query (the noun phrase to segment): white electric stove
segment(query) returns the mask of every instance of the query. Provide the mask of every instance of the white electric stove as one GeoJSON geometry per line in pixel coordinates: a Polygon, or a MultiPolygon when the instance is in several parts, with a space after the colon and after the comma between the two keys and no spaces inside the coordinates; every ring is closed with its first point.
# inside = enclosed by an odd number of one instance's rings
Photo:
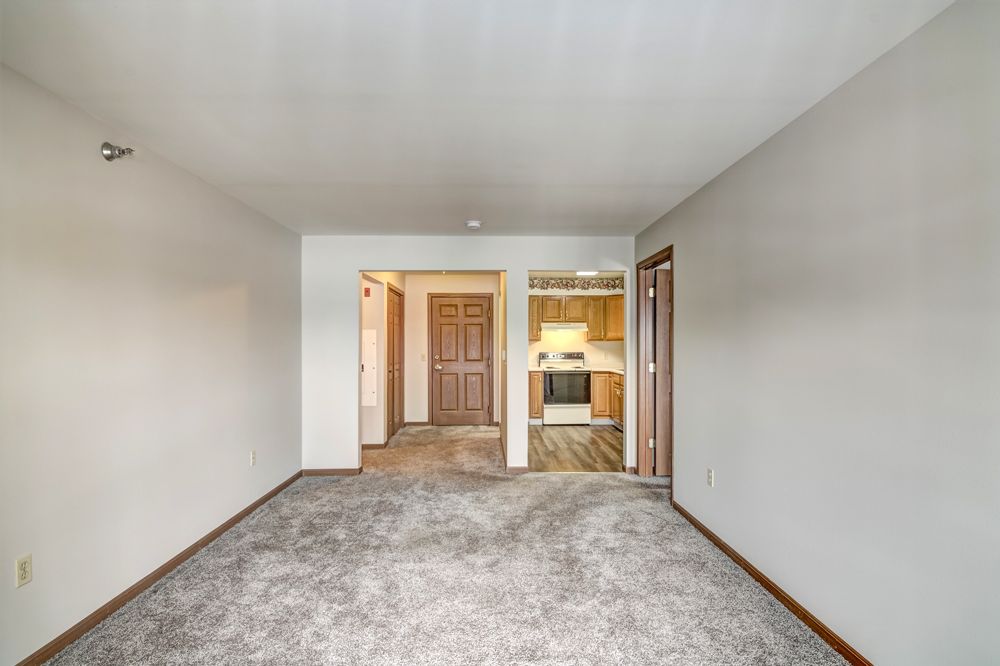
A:
{"type": "Polygon", "coordinates": [[[590,373],[585,364],[584,352],[541,352],[539,356],[539,365],[544,373],[543,394],[544,398],[543,417],[543,425],[589,425],[591,421],[591,398],[590,373]]]}

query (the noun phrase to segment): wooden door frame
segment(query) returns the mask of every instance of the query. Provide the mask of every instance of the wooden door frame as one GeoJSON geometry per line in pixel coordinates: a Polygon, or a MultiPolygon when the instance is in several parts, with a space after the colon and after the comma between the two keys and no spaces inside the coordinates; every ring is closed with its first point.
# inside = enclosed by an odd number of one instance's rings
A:
{"type": "Polygon", "coordinates": [[[487,330],[489,338],[488,350],[490,355],[489,359],[489,379],[487,388],[489,397],[489,425],[494,425],[494,397],[493,392],[495,376],[494,377],[495,368],[493,355],[494,293],[452,293],[428,292],[427,297],[427,384],[428,388],[427,401],[427,421],[428,425],[434,425],[433,394],[433,313],[432,306],[433,298],[453,298],[476,297],[489,299],[488,322],[487,330]]]}
{"type": "MultiPolygon", "coordinates": [[[[400,347],[397,351],[399,358],[400,373],[395,380],[400,382],[400,377],[405,377],[405,292],[386,281],[387,294],[386,299],[386,308],[388,309],[388,292],[393,292],[400,297],[400,347]]],[[[388,310],[385,315],[386,333],[386,354],[387,358],[385,375],[386,397],[386,405],[388,405],[388,378],[390,370],[388,359],[389,338],[390,334],[388,310]]],[[[405,425],[405,381],[402,389],[399,393],[400,399],[399,411],[402,419],[399,429],[405,425]]],[[[389,415],[387,410],[385,421],[387,427],[385,441],[389,439],[388,431],[389,415]]]]}
{"type": "MultiPolygon", "coordinates": [[[[638,322],[637,329],[637,442],[636,472],[641,476],[653,476],[652,456],[646,442],[654,436],[655,396],[655,376],[648,372],[648,365],[655,356],[655,332],[654,301],[648,298],[647,292],[652,283],[653,269],[670,260],[672,274],[669,296],[671,307],[668,320],[668,369],[672,389],[668,398],[671,465],[673,470],[674,437],[673,432],[674,417],[673,396],[674,291],[673,286],[675,281],[673,244],[636,264],[637,293],[636,297],[638,322]]],[[[671,482],[671,498],[673,485],[671,482]]]]}

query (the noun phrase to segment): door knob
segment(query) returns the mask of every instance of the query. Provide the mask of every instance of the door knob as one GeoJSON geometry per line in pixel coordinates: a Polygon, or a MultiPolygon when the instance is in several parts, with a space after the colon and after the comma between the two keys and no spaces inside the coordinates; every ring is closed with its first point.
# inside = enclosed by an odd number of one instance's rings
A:
{"type": "Polygon", "coordinates": [[[443,370],[443,366],[439,364],[435,364],[434,366],[434,370],[438,371],[443,370]]]}

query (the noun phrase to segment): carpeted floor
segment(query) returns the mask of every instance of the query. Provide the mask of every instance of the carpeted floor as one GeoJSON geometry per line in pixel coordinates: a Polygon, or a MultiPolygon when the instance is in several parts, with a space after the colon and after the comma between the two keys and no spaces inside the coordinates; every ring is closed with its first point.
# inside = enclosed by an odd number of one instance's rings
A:
{"type": "Polygon", "coordinates": [[[510,477],[502,472],[496,428],[406,428],[387,449],[364,452],[364,474],[354,478],[303,478],[64,651],[52,663],[69,664],[675,664],[843,664],[842,659],[666,504],[667,486],[617,474],[530,474],[510,477]]]}

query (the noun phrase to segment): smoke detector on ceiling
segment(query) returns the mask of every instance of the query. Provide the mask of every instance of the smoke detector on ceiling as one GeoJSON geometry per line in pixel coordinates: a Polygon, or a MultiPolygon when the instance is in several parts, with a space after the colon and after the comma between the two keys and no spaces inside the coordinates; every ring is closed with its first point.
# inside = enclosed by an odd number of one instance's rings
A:
{"type": "Polygon", "coordinates": [[[468,231],[479,231],[482,225],[481,221],[475,220],[469,220],[464,223],[468,231]]]}

